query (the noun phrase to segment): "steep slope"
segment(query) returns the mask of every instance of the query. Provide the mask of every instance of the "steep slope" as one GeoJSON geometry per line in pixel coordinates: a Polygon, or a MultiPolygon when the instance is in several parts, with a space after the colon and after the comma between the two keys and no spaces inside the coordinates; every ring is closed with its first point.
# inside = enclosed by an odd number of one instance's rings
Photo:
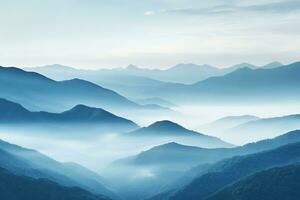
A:
{"type": "Polygon", "coordinates": [[[30,72],[26,72],[17,68],[10,68],[0,67],[0,87],[1,93],[0,97],[20,103],[29,109],[34,110],[60,111],[66,109],[78,104],[82,104],[91,106],[100,107],[105,109],[118,111],[131,108],[132,109],[140,109],[140,106],[113,91],[101,87],[90,82],[78,79],[74,79],[66,81],[55,81],[36,73],[30,72]]]}
{"type": "Polygon", "coordinates": [[[273,167],[286,165],[295,163],[300,161],[300,143],[296,143],[281,147],[277,149],[250,155],[239,157],[234,157],[217,163],[211,166],[207,172],[192,181],[192,182],[176,192],[168,199],[172,200],[193,199],[205,199],[222,188],[242,178],[262,170],[267,169],[273,167]]]}
{"type": "Polygon", "coordinates": [[[251,176],[239,181],[231,186],[225,188],[213,195],[207,200],[251,200],[255,199],[274,200],[283,200],[281,199],[298,200],[300,197],[300,190],[299,192],[300,184],[300,165],[299,164],[295,165],[291,165],[283,167],[274,168],[257,173],[251,176]]]}
{"type": "Polygon", "coordinates": [[[144,127],[132,132],[125,134],[124,136],[136,138],[142,138],[157,139],[157,140],[161,139],[161,141],[177,142],[190,145],[194,145],[204,147],[209,147],[213,148],[220,147],[232,147],[232,145],[223,141],[218,138],[202,134],[185,128],[171,121],[163,120],[164,121],[159,121],[152,124],[147,127],[144,127]]]}
{"type": "Polygon", "coordinates": [[[54,160],[36,151],[29,149],[23,148],[0,140],[0,167],[4,168],[10,172],[14,174],[24,176],[28,176],[36,179],[41,178],[45,178],[58,183],[64,186],[71,187],[80,187],[93,193],[98,194],[109,196],[113,198],[117,197],[114,193],[105,187],[103,179],[95,173],[78,165],[75,166],[68,163],[62,163],[54,160]]]}
{"type": "Polygon", "coordinates": [[[41,200],[39,199],[48,200],[107,200],[109,199],[103,196],[95,195],[82,189],[75,187],[71,188],[62,186],[54,182],[50,181],[46,179],[35,179],[24,176],[18,176],[0,167],[0,199],[20,200],[24,200],[28,199],[33,200],[41,200]]]}

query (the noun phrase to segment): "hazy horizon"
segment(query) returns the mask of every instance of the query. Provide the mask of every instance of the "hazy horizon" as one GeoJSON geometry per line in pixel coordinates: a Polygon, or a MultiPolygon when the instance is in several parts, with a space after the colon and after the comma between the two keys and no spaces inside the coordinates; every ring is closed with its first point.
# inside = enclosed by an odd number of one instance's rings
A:
{"type": "Polygon", "coordinates": [[[155,69],[162,70],[167,70],[177,66],[178,65],[196,65],[201,67],[202,66],[209,66],[214,67],[220,69],[230,68],[231,67],[242,64],[249,64],[253,65],[257,67],[263,67],[263,66],[277,62],[282,64],[283,65],[288,65],[297,62],[299,62],[300,59],[295,59],[294,61],[290,62],[283,62],[276,60],[264,63],[259,63],[261,64],[249,61],[251,62],[245,62],[235,63],[227,65],[213,65],[209,63],[194,63],[188,62],[182,63],[178,63],[174,65],[163,66],[157,66],[141,65],[137,65],[133,63],[130,63],[126,65],[118,66],[99,66],[91,67],[84,65],[71,65],[60,63],[54,63],[38,65],[29,66],[17,65],[0,65],[2,67],[15,67],[23,69],[27,69],[44,67],[53,66],[58,65],[56,66],[69,67],[74,69],[85,70],[100,70],[105,69],[109,70],[120,69],[125,69],[129,67],[130,66],[134,66],[139,68],[140,69],[144,69],[157,70],[155,69]]]}
{"type": "Polygon", "coordinates": [[[257,0],[253,1],[229,0],[224,1],[216,0],[206,2],[191,0],[184,1],[180,0],[147,0],[141,1],[133,0],[125,2],[120,0],[108,1],[99,0],[83,1],[57,0],[40,2],[33,0],[23,2],[13,0],[0,3],[1,28],[0,39],[1,44],[0,53],[1,65],[29,67],[55,63],[89,69],[121,67],[131,63],[139,66],[153,68],[164,68],[181,63],[206,63],[216,66],[229,66],[238,63],[247,62],[262,65],[277,60],[284,63],[289,63],[299,60],[300,48],[300,41],[298,36],[300,32],[298,24],[300,17],[300,2],[295,0],[257,0]]]}

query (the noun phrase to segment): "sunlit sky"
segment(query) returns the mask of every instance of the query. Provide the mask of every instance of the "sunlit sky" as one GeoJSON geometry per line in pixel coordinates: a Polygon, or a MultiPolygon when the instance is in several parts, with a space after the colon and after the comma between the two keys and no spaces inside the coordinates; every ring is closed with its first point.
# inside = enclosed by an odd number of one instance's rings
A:
{"type": "Polygon", "coordinates": [[[212,0],[208,1],[194,0],[0,0],[0,65],[7,66],[38,66],[56,63],[82,68],[104,68],[121,67],[131,64],[152,68],[164,68],[180,63],[210,64],[222,67],[244,62],[260,65],[277,60],[286,64],[300,59],[300,0],[212,0]]]}

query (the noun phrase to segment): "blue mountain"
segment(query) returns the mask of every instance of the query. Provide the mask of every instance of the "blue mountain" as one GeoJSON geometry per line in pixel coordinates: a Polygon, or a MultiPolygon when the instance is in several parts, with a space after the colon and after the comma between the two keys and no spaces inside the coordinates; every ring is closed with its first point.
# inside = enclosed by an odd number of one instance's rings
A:
{"type": "Polygon", "coordinates": [[[123,188],[125,191],[131,187],[136,189],[136,194],[146,194],[142,191],[147,191],[148,196],[179,189],[190,182],[195,178],[201,175],[206,170],[210,168],[214,163],[230,157],[237,156],[247,155],[264,151],[275,149],[282,146],[297,142],[300,142],[300,131],[293,131],[275,138],[261,141],[254,143],[250,143],[246,145],[233,148],[223,148],[209,149],[183,145],[176,143],[169,143],[157,146],[131,157],[119,160],[111,164],[108,168],[111,174],[118,174],[118,177],[125,177],[121,180],[129,180],[130,175],[148,168],[148,173],[152,173],[152,177],[148,177],[148,182],[146,177],[141,177],[140,181],[143,180],[142,184],[138,181],[137,185],[141,185],[145,186],[138,189],[133,182],[125,182],[123,188]]]}
{"type": "MultiPolygon", "coordinates": [[[[234,146],[230,144],[225,142],[218,138],[199,133],[198,132],[187,129],[180,125],[171,121],[167,120],[162,120],[164,121],[159,121],[152,124],[147,127],[145,127],[141,128],[129,133],[125,134],[125,136],[140,138],[146,137],[154,139],[157,138],[157,139],[162,138],[170,138],[170,140],[177,138],[180,139],[180,138],[184,138],[189,139],[199,146],[204,147],[230,147],[234,146]]],[[[189,143],[187,140],[187,144],[189,143]]]]}
{"type": "Polygon", "coordinates": [[[208,198],[207,200],[250,200],[254,199],[275,200],[289,199],[290,200],[298,200],[300,197],[300,190],[299,192],[300,184],[300,164],[295,164],[282,167],[278,167],[262,171],[255,174],[237,182],[230,186],[226,187],[220,191],[208,198]]]}
{"type": "Polygon", "coordinates": [[[138,128],[138,125],[131,121],[121,117],[115,115],[102,109],[98,108],[94,108],[83,105],[78,105],[71,109],[67,111],[60,113],[38,112],[32,112],[26,109],[19,104],[3,99],[0,99],[0,111],[1,109],[0,118],[0,124],[30,123],[35,123],[33,124],[42,123],[54,123],[65,124],[69,123],[72,124],[76,123],[93,124],[97,124],[100,126],[104,126],[112,128],[110,129],[116,128],[124,130],[133,130],[138,128]]]}
{"type": "Polygon", "coordinates": [[[16,175],[0,167],[0,199],[21,200],[28,200],[26,199],[35,200],[75,200],[73,199],[80,200],[109,200],[109,198],[99,195],[92,194],[92,193],[77,187],[67,187],[46,179],[36,179],[25,176],[16,175]]]}
{"type": "Polygon", "coordinates": [[[44,110],[58,112],[69,108],[75,105],[81,104],[103,108],[109,110],[117,111],[131,109],[142,109],[142,107],[113,91],[99,86],[93,83],[79,79],[74,79],[66,81],[55,81],[37,73],[31,72],[26,72],[20,69],[11,67],[12,68],[0,67],[0,88],[1,92],[0,97],[19,103],[32,110],[44,110]]]}
{"type": "Polygon", "coordinates": [[[274,167],[287,165],[296,163],[300,161],[300,143],[295,143],[280,147],[276,149],[259,153],[243,156],[239,156],[228,159],[223,160],[213,165],[198,177],[193,180],[193,181],[182,188],[173,193],[168,199],[172,200],[195,199],[200,199],[198,200],[206,199],[213,194],[219,190],[243,178],[253,174],[260,171],[274,167]]]}
{"type": "Polygon", "coordinates": [[[0,141],[0,168],[3,168],[12,173],[19,176],[25,176],[30,177],[34,179],[47,179],[54,182],[58,183],[60,185],[68,187],[79,187],[84,189],[95,194],[109,196],[113,198],[117,198],[117,196],[105,186],[105,182],[102,177],[95,173],[77,164],[63,163],[55,160],[42,154],[37,151],[31,149],[27,149],[13,144],[8,143],[4,141],[0,141]]]}
{"type": "Polygon", "coordinates": [[[274,102],[274,98],[275,96],[277,101],[290,101],[300,99],[300,90],[298,86],[300,83],[299,77],[300,73],[300,61],[292,64],[270,69],[256,68],[258,69],[244,68],[240,68],[223,76],[211,77],[205,80],[190,85],[178,84],[166,84],[157,89],[151,94],[168,100],[175,101],[174,103],[203,102],[211,103],[218,102],[226,103],[227,101],[231,102],[245,102],[243,103],[252,102],[274,102]]]}
{"type": "Polygon", "coordinates": [[[280,116],[281,117],[262,118],[254,120],[250,120],[249,122],[242,123],[224,130],[223,135],[227,137],[228,138],[233,138],[236,140],[242,141],[257,140],[268,137],[268,138],[277,136],[283,132],[287,132],[293,130],[299,130],[300,128],[300,114],[292,114],[294,115],[280,116]]]}

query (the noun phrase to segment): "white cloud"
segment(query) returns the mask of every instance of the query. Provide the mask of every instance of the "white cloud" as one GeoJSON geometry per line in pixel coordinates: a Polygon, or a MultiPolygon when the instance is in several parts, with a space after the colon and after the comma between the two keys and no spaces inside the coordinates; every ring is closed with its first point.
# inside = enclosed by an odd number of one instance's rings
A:
{"type": "Polygon", "coordinates": [[[143,14],[146,16],[151,16],[156,14],[156,12],[154,11],[147,11],[143,14]]]}

